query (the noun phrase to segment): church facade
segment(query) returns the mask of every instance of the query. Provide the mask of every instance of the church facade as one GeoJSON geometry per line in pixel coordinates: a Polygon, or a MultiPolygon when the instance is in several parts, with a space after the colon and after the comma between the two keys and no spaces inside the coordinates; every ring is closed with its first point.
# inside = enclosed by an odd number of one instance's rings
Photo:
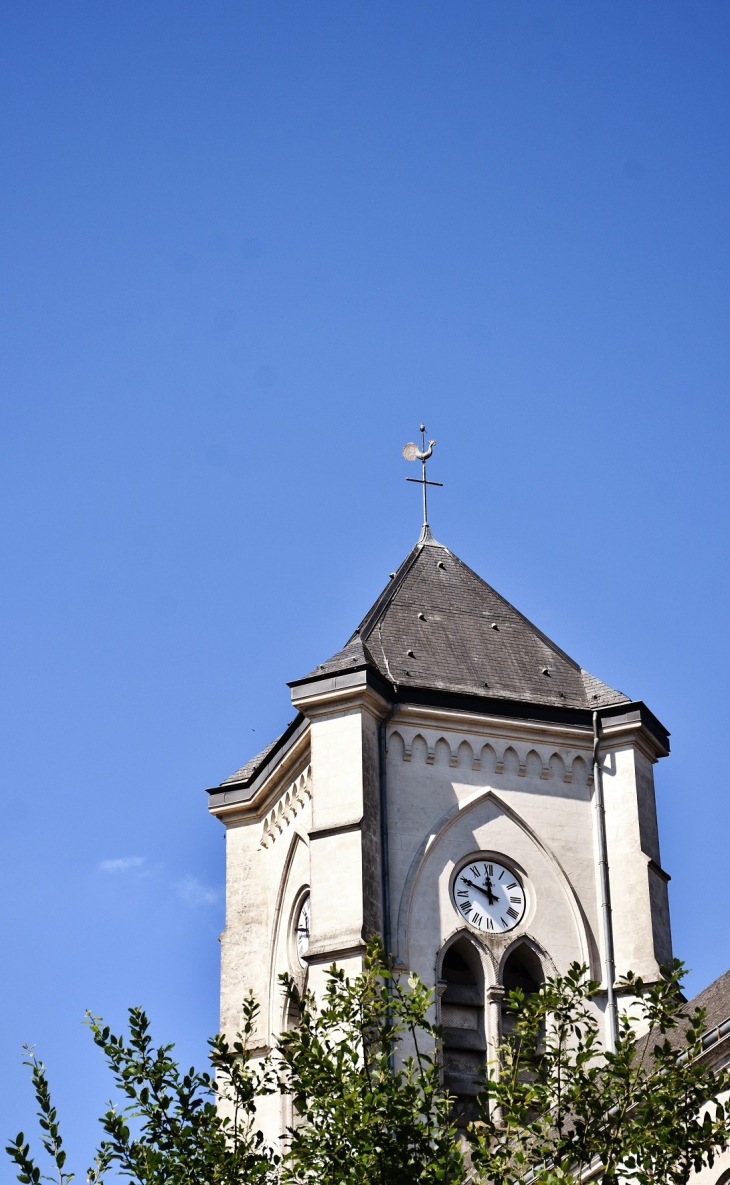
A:
{"type": "MultiPolygon", "coordinates": [[[[226,826],[226,927],[222,936],[221,1029],[236,1032],[243,997],[250,988],[262,1005],[256,1046],[265,1052],[290,1021],[277,979],[286,970],[316,992],[333,961],[356,973],[369,935],[382,933],[397,966],[414,971],[434,990],[439,1021],[445,1026],[444,1075],[447,1086],[468,1105],[477,1072],[510,1024],[501,1004],[506,989],[529,988],[578,960],[602,983],[602,1016],[609,1042],[614,978],[630,970],[652,981],[672,956],[666,873],[661,867],[652,767],[669,752],[668,733],[646,706],[609,687],[582,668],[424,528],[421,537],[342,650],[290,686],[295,715],[285,732],[209,794],[210,810],[226,826]]],[[[272,1098],[264,1122],[271,1137],[282,1132],[281,1101],[272,1098]]]]}

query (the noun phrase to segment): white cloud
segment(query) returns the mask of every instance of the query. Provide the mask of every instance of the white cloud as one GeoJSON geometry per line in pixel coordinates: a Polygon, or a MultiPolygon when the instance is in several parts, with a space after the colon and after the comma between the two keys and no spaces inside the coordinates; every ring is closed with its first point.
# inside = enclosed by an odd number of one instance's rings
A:
{"type": "Polygon", "coordinates": [[[179,897],[187,904],[192,907],[215,904],[219,901],[220,895],[218,891],[205,885],[193,875],[188,874],[183,879],[176,883],[175,888],[179,897]]]}
{"type": "Polygon", "coordinates": [[[101,861],[99,865],[99,869],[104,872],[114,873],[128,871],[132,869],[139,868],[145,863],[145,857],[129,856],[119,858],[101,861]]]}

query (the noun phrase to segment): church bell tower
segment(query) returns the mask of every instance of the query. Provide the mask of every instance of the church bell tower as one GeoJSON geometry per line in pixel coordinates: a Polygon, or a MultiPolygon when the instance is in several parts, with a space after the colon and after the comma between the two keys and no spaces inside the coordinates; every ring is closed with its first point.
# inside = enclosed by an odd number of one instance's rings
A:
{"type": "MultiPolygon", "coordinates": [[[[440,1022],[445,1026],[444,1073],[447,1086],[466,1103],[476,1090],[473,1077],[510,1023],[501,1006],[505,989],[530,988],[578,960],[602,983],[605,1036],[609,1043],[614,979],[631,970],[651,981],[672,958],[667,883],[660,859],[653,781],[653,764],[669,752],[668,733],[645,705],[613,689],[588,673],[432,535],[425,521],[421,536],[341,651],[289,685],[296,715],[280,737],[209,793],[211,811],[226,826],[226,926],[222,938],[221,1027],[236,1032],[243,996],[251,988],[262,1006],[257,1045],[264,1052],[290,1023],[276,977],[287,970],[316,992],[333,961],[356,974],[369,936],[381,932],[397,965],[414,970],[434,989],[440,1022]]],[[[274,1137],[282,1128],[274,1099],[266,1125],[274,1137]]]]}

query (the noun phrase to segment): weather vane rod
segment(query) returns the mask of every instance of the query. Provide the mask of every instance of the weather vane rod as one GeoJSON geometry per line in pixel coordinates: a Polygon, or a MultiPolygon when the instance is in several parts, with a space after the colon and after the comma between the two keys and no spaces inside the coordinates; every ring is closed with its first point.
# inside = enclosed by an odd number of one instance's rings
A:
{"type": "Polygon", "coordinates": [[[422,440],[420,451],[414,442],[407,443],[403,449],[403,455],[406,460],[411,461],[421,460],[422,466],[422,479],[406,478],[406,480],[422,485],[423,507],[423,529],[428,528],[427,507],[427,485],[443,487],[443,483],[428,481],[426,475],[426,462],[431,457],[436,441],[430,440],[426,449],[425,433],[426,433],[425,425],[421,422],[420,429],[422,440]]]}

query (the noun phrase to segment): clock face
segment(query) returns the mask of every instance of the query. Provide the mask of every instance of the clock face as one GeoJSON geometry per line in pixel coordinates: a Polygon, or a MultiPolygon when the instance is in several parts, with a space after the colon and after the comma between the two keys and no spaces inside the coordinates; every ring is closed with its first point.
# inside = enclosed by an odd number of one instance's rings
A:
{"type": "Polygon", "coordinates": [[[304,957],[309,949],[310,931],[310,897],[308,893],[301,905],[296,919],[295,926],[296,950],[299,963],[304,969],[307,965],[304,957]]]}
{"type": "Polygon", "coordinates": [[[487,933],[504,933],[514,928],[524,916],[526,905],[525,893],[521,882],[512,870],[495,861],[479,858],[461,868],[454,879],[452,890],[453,902],[457,910],[470,924],[487,933]]]}

